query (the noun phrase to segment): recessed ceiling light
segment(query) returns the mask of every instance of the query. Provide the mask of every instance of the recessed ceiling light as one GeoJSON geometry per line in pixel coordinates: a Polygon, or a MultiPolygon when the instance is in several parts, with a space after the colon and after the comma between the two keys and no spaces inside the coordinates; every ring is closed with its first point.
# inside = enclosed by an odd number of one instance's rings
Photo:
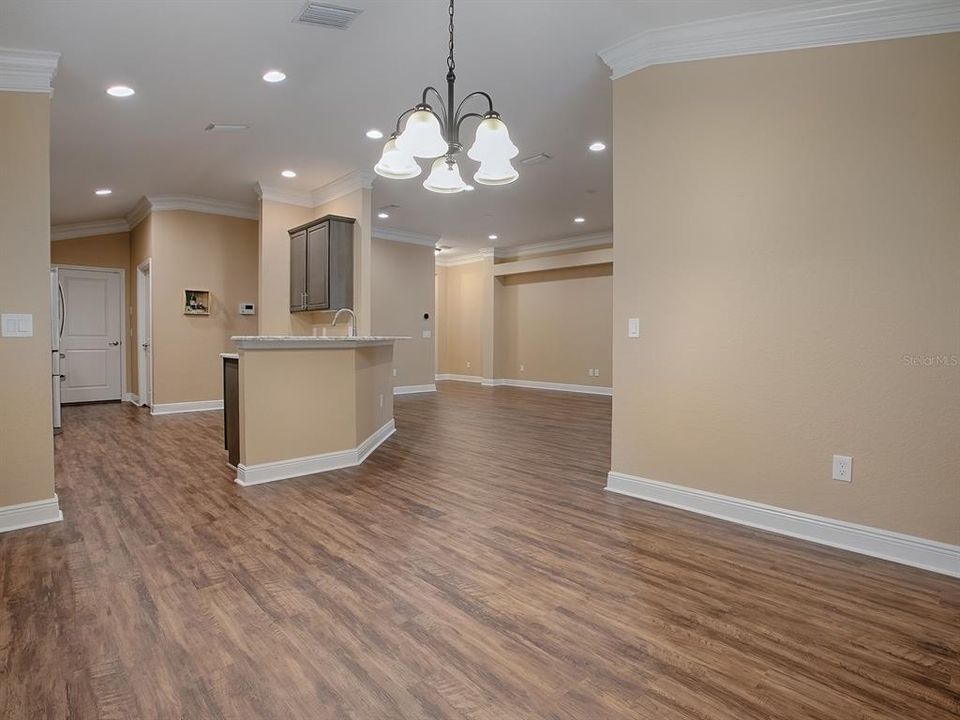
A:
{"type": "Polygon", "coordinates": [[[489,240],[496,240],[498,239],[498,235],[496,234],[492,234],[488,235],[488,237],[489,240]]]}
{"type": "Polygon", "coordinates": [[[476,188],[473,185],[467,184],[464,188],[465,191],[472,191],[476,188]]]}
{"type": "Polygon", "coordinates": [[[589,145],[589,150],[596,152],[600,152],[606,149],[606,145],[603,142],[597,141],[589,145]]]}
{"type": "Polygon", "coordinates": [[[112,189],[107,188],[95,189],[95,194],[99,196],[106,196],[112,194],[112,189]]]}
{"type": "Polygon", "coordinates": [[[385,219],[390,217],[388,213],[382,211],[378,213],[378,218],[385,219]]]}
{"type": "Polygon", "coordinates": [[[109,87],[106,91],[110,96],[123,98],[131,96],[135,94],[135,90],[127,86],[119,85],[109,87]]]}
{"type": "Polygon", "coordinates": [[[583,223],[585,222],[585,218],[583,217],[575,217],[574,220],[575,223],[583,223]]]}
{"type": "Polygon", "coordinates": [[[278,70],[271,70],[267,72],[262,76],[263,80],[269,83],[278,83],[282,82],[287,78],[286,74],[278,70]]]}
{"type": "Polygon", "coordinates": [[[286,178],[294,178],[298,175],[295,171],[291,170],[283,170],[281,173],[282,176],[286,178]]]}
{"type": "Polygon", "coordinates": [[[380,139],[384,136],[381,130],[375,129],[371,129],[366,132],[366,137],[373,139],[380,139]]]}

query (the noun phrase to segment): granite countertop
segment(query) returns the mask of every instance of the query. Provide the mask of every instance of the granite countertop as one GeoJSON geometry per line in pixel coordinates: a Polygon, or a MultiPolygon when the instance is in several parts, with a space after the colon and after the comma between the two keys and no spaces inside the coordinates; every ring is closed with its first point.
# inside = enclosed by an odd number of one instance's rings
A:
{"type": "Polygon", "coordinates": [[[235,336],[231,338],[239,349],[249,350],[266,349],[294,349],[298,348],[321,349],[338,349],[362,346],[384,345],[391,344],[397,340],[412,339],[405,336],[235,336]]]}

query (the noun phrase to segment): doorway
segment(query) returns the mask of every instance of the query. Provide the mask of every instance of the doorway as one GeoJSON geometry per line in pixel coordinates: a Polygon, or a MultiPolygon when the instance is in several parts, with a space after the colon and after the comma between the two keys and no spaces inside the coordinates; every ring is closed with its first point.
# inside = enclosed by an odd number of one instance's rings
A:
{"type": "Polygon", "coordinates": [[[149,258],[137,267],[137,280],[138,376],[138,388],[139,404],[143,406],[152,407],[152,379],[153,375],[152,358],[152,289],[151,260],[149,258]]]}
{"type": "Polygon", "coordinates": [[[124,389],[125,362],[123,342],[125,332],[124,315],[124,271],[119,269],[78,267],[59,265],[58,271],[63,307],[59,345],[63,380],[61,384],[61,399],[64,404],[122,400],[124,389]]]}

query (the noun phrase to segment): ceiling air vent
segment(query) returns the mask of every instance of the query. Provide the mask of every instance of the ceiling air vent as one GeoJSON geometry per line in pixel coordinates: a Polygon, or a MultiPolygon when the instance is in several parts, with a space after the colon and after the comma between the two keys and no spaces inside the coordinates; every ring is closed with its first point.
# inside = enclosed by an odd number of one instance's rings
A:
{"type": "Polygon", "coordinates": [[[524,158],[518,161],[522,165],[533,165],[548,161],[553,157],[546,153],[542,153],[524,158]]]}
{"type": "Polygon", "coordinates": [[[294,22],[343,30],[348,28],[363,10],[350,8],[312,1],[308,1],[294,22]]]}
{"type": "Polygon", "coordinates": [[[250,125],[244,124],[216,123],[209,123],[204,129],[209,132],[241,132],[249,129],[250,125]]]}

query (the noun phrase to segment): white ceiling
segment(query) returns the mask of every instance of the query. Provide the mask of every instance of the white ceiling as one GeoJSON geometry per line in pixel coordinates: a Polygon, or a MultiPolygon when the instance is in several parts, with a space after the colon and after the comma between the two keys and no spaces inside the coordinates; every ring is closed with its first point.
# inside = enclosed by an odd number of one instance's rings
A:
{"type": "MultiPolygon", "coordinates": [[[[447,48],[445,0],[332,0],[336,4],[364,9],[350,30],[342,31],[293,24],[303,0],[0,0],[0,47],[62,52],[54,90],[52,128],[52,224],[83,222],[124,216],[143,195],[197,195],[228,201],[253,202],[255,182],[306,192],[377,161],[382,144],[363,136],[368,127],[390,132],[399,112],[417,102],[424,85],[443,86],[447,48]],[[209,122],[251,124],[251,130],[234,134],[205,133],[209,122]],[[113,99],[103,92],[111,84],[130,84],[138,93],[129,99],[113,99]],[[269,86],[259,78],[272,67],[287,72],[287,82],[269,86]],[[112,187],[115,194],[104,199],[93,195],[97,187],[112,187]],[[278,173],[287,167],[298,171],[296,180],[284,180],[278,173]]],[[[596,51],[650,28],[798,3],[788,0],[457,0],[457,98],[478,88],[490,92],[524,158],[544,151],[555,159],[524,168],[517,183],[448,196],[427,192],[417,180],[374,182],[374,206],[400,205],[377,225],[440,237],[456,249],[517,245],[609,230],[612,226],[612,153],[591,153],[586,145],[599,139],[611,144],[611,81],[596,51]],[[582,214],[588,222],[574,225],[573,216],[582,214]]],[[[476,164],[463,157],[462,166],[468,183],[476,164]]]]}

